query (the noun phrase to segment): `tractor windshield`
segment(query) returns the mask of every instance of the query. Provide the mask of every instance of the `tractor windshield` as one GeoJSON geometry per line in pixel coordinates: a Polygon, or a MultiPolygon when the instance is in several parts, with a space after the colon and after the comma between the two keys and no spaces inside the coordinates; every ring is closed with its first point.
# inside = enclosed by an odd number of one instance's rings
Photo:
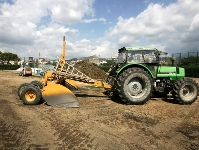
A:
{"type": "Polygon", "coordinates": [[[153,50],[135,50],[131,51],[128,51],[128,58],[127,62],[130,63],[134,62],[143,63],[157,63],[157,59],[155,53],[155,51],[153,50]]]}

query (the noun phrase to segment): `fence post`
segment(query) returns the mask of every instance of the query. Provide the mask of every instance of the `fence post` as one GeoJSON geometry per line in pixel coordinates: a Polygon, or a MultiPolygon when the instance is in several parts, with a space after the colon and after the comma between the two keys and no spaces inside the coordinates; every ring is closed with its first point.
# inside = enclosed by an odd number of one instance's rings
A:
{"type": "MultiPolygon", "coordinates": [[[[198,53],[197,51],[196,62],[196,68],[197,74],[198,72],[199,73],[199,72],[198,59],[198,53]]],[[[196,76],[197,77],[199,77],[199,75],[198,73],[196,76]]]]}
{"type": "Polygon", "coordinates": [[[179,54],[178,65],[178,67],[180,67],[181,59],[181,53],[176,53],[174,54],[179,54]]]}

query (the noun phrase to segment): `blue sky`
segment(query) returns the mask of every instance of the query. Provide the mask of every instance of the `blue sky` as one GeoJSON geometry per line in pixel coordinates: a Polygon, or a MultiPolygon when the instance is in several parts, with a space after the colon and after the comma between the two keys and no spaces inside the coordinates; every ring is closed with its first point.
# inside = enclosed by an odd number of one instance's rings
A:
{"type": "Polygon", "coordinates": [[[16,53],[21,57],[28,57],[32,56],[37,58],[39,53],[41,57],[54,59],[61,54],[62,38],[66,35],[67,49],[67,59],[95,55],[99,55],[106,58],[117,55],[117,50],[122,47],[127,46],[135,46],[139,45],[144,46],[151,46],[170,53],[186,53],[189,51],[199,52],[199,0],[77,0],[73,1],[69,0],[39,0],[35,1],[27,0],[0,0],[0,51],[16,53]]]}

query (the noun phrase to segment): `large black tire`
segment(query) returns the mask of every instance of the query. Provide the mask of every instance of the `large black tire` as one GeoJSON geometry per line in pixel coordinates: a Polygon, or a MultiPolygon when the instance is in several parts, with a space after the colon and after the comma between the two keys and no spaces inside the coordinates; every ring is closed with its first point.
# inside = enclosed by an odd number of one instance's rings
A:
{"type": "Polygon", "coordinates": [[[22,91],[21,96],[21,98],[24,104],[29,105],[34,105],[38,104],[41,99],[41,93],[40,89],[36,88],[38,87],[32,86],[28,86],[22,91]]]}
{"type": "Polygon", "coordinates": [[[142,104],[146,103],[147,100],[149,100],[152,93],[152,87],[153,89],[152,83],[152,79],[150,75],[147,72],[140,68],[134,67],[136,68],[130,68],[122,72],[118,78],[117,89],[119,95],[123,101],[129,104],[142,104]]]}
{"type": "Polygon", "coordinates": [[[17,93],[20,99],[21,99],[21,92],[28,86],[32,84],[29,83],[25,83],[21,84],[18,88],[17,93]]]}
{"type": "Polygon", "coordinates": [[[43,87],[42,83],[36,80],[35,80],[31,82],[30,83],[36,86],[40,89],[44,88],[43,87]]]}
{"type": "Polygon", "coordinates": [[[197,99],[198,93],[198,85],[193,79],[185,77],[186,78],[179,79],[175,82],[172,93],[172,97],[180,103],[183,104],[192,104],[197,99]]]}

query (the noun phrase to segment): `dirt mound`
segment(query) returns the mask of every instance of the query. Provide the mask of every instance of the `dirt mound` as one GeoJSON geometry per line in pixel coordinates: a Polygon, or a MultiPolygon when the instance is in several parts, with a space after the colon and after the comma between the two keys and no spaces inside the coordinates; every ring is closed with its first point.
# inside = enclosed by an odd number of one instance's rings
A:
{"type": "Polygon", "coordinates": [[[77,62],[74,66],[74,67],[83,73],[91,78],[100,80],[104,80],[105,81],[107,77],[107,73],[101,69],[96,66],[94,66],[91,62],[87,61],[80,61],[82,62],[77,62]]]}

